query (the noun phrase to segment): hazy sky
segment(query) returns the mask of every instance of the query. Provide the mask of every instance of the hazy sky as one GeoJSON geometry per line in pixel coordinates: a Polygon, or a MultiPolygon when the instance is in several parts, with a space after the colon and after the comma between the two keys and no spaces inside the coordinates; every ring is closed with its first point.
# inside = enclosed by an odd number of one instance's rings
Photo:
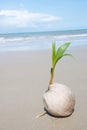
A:
{"type": "Polygon", "coordinates": [[[87,28],[87,0],[0,0],[0,33],[17,32],[22,32],[41,31],[60,30],[77,29],[83,29],[87,28]]]}

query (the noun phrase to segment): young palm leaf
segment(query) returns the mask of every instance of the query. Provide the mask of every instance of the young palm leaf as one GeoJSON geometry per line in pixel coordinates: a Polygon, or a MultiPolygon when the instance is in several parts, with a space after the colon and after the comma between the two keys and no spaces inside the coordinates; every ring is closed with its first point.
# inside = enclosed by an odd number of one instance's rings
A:
{"type": "Polygon", "coordinates": [[[56,46],[54,42],[52,45],[52,67],[54,65],[56,52],[56,46]]]}
{"type": "Polygon", "coordinates": [[[65,52],[70,44],[70,42],[68,42],[64,44],[59,47],[56,53],[55,58],[54,66],[53,66],[54,68],[56,64],[59,60],[60,59],[62,58],[65,52]]]}
{"type": "Polygon", "coordinates": [[[54,71],[56,64],[63,56],[73,56],[70,54],[65,54],[65,52],[69,46],[70,44],[70,42],[68,42],[62,45],[56,50],[56,46],[54,42],[52,45],[52,65],[51,72],[51,76],[49,84],[52,84],[53,83],[54,71]]]}

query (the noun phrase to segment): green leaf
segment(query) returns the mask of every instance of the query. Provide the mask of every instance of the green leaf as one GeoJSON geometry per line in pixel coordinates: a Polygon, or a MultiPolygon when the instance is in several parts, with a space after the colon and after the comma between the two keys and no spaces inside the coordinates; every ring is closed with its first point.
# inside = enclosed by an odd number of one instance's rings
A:
{"type": "Polygon", "coordinates": [[[56,52],[56,47],[55,43],[52,43],[52,67],[54,65],[56,52]]]}
{"type": "Polygon", "coordinates": [[[68,42],[64,44],[59,47],[56,54],[56,59],[59,58],[63,55],[70,44],[70,42],[68,42]]]}
{"type": "Polygon", "coordinates": [[[53,63],[53,67],[55,67],[56,63],[62,58],[65,52],[70,44],[70,42],[68,42],[64,44],[59,47],[55,55],[54,62],[53,63]]]}
{"type": "Polygon", "coordinates": [[[71,54],[63,54],[62,58],[64,56],[68,56],[73,57],[73,55],[71,54]]]}
{"type": "Polygon", "coordinates": [[[75,59],[75,57],[71,54],[65,54],[61,57],[65,56],[69,56],[75,59]]]}

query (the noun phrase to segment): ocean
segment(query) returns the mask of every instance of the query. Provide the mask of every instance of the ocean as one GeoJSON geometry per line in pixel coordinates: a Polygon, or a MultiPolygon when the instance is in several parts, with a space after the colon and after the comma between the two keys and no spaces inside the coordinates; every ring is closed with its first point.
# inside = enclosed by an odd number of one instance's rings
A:
{"type": "Polygon", "coordinates": [[[40,32],[24,33],[12,33],[4,34],[0,34],[0,52],[9,51],[21,51],[38,50],[51,49],[52,45],[52,42],[56,42],[57,46],[66,42],[71,42],[71,47],[82,45],[87,45],[87,29],[83,29],[79,30],[74,30],[60,31],[56,31],[40,32]]]}

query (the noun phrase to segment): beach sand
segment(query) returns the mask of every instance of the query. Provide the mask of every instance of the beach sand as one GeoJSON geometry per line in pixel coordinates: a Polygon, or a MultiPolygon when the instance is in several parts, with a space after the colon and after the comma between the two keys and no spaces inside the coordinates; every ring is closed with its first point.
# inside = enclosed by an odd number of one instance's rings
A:
{"type": "Polygon", "coordinates": [[[44,111],[43,103],[42,98],[43,93],[47,90],[49,81],[50,74],[51,60],[51,50],[34,51],[16,52],[0,52],[0,130],[86,130],[87,128],[87,76],[87,46],[81,46],[77,47],[72,47],[67,51],[71,53],[75,56],[75,60],[69,57],[64,57],[57,65],[55,71],[55,75],[54,82],[65,84],[70,87],[75,94],[76,100],[76,104],[74,112],[72,115],[66,118],[59,118],[53,117],[47,114],[40,118],[36,119],[35,118],[38,114],[44,111]]]}

